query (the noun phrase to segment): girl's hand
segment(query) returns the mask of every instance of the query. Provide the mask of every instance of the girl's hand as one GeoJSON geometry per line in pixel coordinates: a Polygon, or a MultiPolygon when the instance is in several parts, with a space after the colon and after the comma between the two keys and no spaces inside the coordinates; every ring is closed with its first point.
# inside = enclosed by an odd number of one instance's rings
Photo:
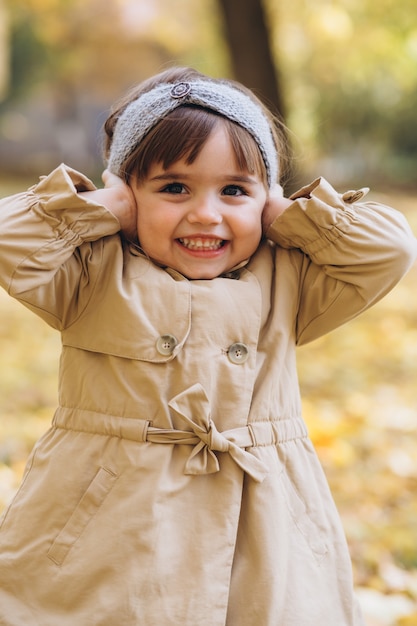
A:
{"type": "Polygon", "coordinates": [[[126,238],[132,241],[137,241],[137,208],[133,193],[128,185],[120,178],[112,173],[108,170],[104,170],[102,177],[104,184],[104,188],[86,192],[82,192],[82,195],[95,202],[102,205],[112,213],[120,221],[120,228],[126,238]]]}
{"type": "Polygon", "coordinates": [[[103,170],[102,179],[105,185],[103,192],[109,193],[109,206],[105,206],[119,219],[121,230],[126,238],[132,241],[137,240],[137,208],[135,199],[131,189],[121,178],[112,173],[108,170],[103,170]]]}
{"type": "Polygon", "coordinates": [[[282,187],[277,183],[271,190],[264,208],[262,216],[262,223],[263,231],[265,234],[275,219],[281,215],[292,203],[292,201],[284,197],[282,187]]]}

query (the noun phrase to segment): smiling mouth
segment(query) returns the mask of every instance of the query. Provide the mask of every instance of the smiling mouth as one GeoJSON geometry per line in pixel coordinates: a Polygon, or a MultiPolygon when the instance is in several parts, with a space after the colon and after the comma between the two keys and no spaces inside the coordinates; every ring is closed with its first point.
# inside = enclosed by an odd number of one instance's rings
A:
{"type": "Polygon", "coordinates": [[[179,238],[178,241],[186,248],[192,250],[202,250],[200,251],[209,250],[218,250],[226,244],[225,240],[220,239],[198,238],[179,238]]]}

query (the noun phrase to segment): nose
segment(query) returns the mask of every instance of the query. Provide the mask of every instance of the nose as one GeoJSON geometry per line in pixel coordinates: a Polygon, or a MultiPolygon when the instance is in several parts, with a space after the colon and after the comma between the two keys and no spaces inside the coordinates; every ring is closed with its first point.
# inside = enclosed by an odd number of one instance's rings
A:
{"type": "Polygon", "coordinates": [[[198,223],[206,225],[213,224],[218,224],[222,222],[223,218],[220,206],[219,206],[217,198],[210,196],[200,197],[196,198],[188,213],[188,221],[193,224],[197,224],[198,223]]]}

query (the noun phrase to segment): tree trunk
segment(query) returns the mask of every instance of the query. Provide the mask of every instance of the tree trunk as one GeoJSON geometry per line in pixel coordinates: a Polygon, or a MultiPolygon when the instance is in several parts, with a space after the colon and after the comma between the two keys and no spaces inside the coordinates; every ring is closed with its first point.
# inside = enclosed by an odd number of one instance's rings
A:
{"type": "Polygon", "coordinates": [[[253,90],[264,103],[283,119],[285,115],[285,109],[276,68],[272,56],[268,30],[262,0],[219,0],[223,15],[227,40],[229,47],[234,74],[236,79],[253,90]]]}

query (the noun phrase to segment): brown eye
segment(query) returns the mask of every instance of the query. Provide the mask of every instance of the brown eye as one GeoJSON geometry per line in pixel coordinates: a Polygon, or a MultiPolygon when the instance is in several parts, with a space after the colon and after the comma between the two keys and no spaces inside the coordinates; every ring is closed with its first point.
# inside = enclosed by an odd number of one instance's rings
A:
{"type": "Polygon", "coordinates": [[[247,195],[243,188],[237,185],[227,185],[223,190],[223,195],[232,196],[238,196],[247,195]]]}
{"type": "Polygon", "coordinates": [[[180,183],[171,183],[167,185],[162,189],[162,192],[166,193],[175,194],[180,194],[185,192],[185,190],[184,186],[180,183]]]}

